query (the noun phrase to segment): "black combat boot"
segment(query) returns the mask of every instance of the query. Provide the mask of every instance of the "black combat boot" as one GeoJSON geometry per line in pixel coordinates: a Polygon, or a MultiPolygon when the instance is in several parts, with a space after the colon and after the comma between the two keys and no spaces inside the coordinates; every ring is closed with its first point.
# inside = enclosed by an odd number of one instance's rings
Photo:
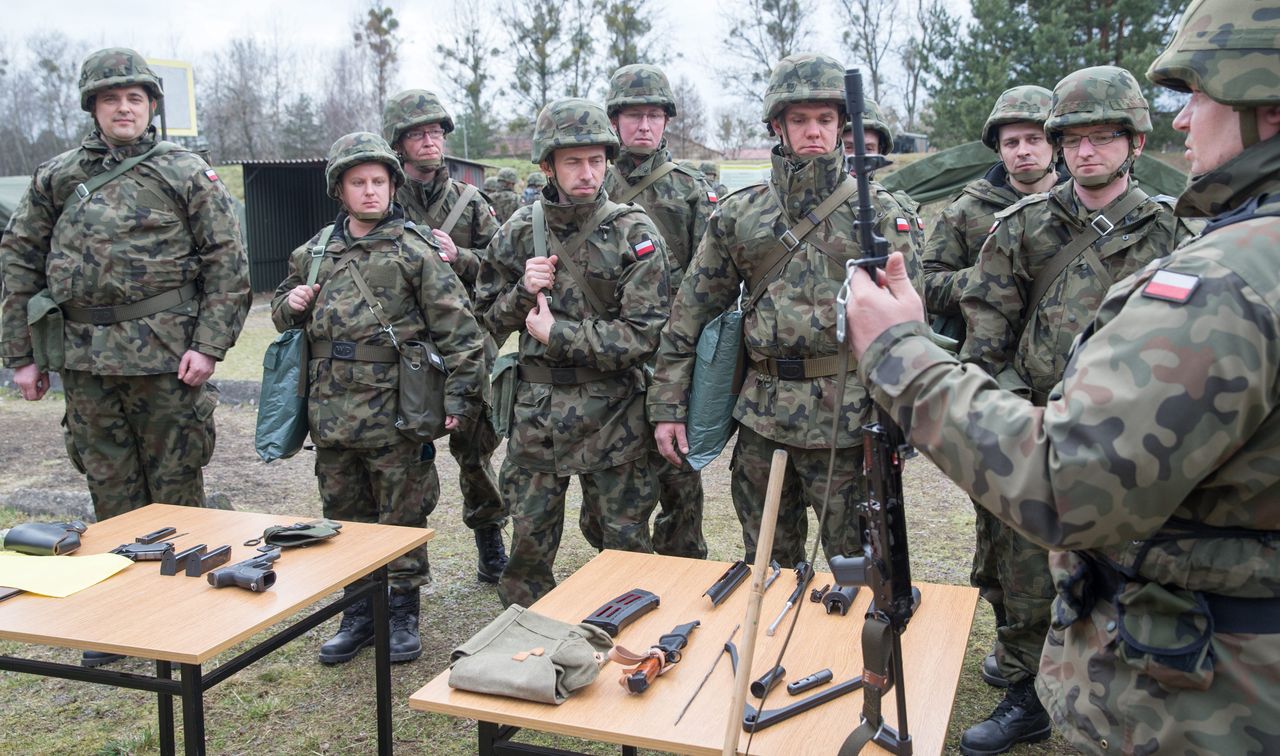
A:
{"type": "Polygon", "coordinates": [[[367,597],[364,601],[354,604],[344,611],[337,633],[323,644],[319,652],[319,661],[325,664],[336,664],[348,662],[363,648],[374,642],[374,627],[372,613],[372,597],[367,597]]]}
{"type": "Polygon", "coordinates": [[[420,595],[416,588],[407,593],[390,593],[390,662],[395,663],[412,661],[421,655],[421,645],[418,632],[420,605],[420,595]]]}
{"type": "MultiPolygon", "coordinates": [[[[984,658],[981,669],[981,676],[987,684],[999,688],[1007,688],[1009,683],[1000,670],[994,651],[984,658]]],[[[1003,603],[992,604],[995,616],[997,631],[1007,624],[1007,614],[1003,603]]]]}
{"type": "Polygon", "coordinates": [[[94,668],[108,664],[126,658],[123,654],[85,650],[82,655],[81,666],[88,668],[94,668]]]}
{"type": "Polygon", "coordinates": [[[959,749],[966,756],[988,756],[1005,752],[1018,743],[1042,742],[1050,737],[1052,728],[1050,718],[1037,697],[1034,688],[1034,677],[1010,685],[1005,696],[987,719],[967,729],[962,736],[959,749]]]}
{"type": "Polygon", "coordinates": [[[496,525],[491,525],[475,529],[474,535],[478,552],[478,579],[483,582],[494,584],[498,583],[501,574],[508,560],[503,541],[500,527],[496,525]]]}

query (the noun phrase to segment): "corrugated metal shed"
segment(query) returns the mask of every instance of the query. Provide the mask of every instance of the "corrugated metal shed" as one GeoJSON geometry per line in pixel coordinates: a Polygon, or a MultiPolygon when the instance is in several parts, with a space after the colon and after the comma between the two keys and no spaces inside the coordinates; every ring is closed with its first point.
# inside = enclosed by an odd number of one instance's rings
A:
{"type": "MultiPolygon", "coordinates": [[[[325,158],[310,159],[252,160],[230,161],[242,165],[245,196],[245,233],[251,267],[251,285],[255,292],[272,291],[287,275],[288,258],[291,252],[309,239],[322,227],[333,220],[338,211],[338,204],[327,196],[324,174],[325,158]]],[[[445,156],[451,177],[482,187],[486,166],[473,161],[445,156]]]]}

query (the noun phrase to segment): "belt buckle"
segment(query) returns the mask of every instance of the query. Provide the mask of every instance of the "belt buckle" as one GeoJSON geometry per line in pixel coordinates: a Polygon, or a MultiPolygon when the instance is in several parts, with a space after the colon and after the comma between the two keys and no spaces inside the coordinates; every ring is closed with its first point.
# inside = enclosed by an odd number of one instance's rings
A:
{"type": "Polygon", "coordinates": [[[333,359],[348,360],[354,360],[355,356],[356,346],[354,342],[344,341],[333,341],[331,349],[331,356],[333,359]]]}
{"type": "Polygon", "coordinates": [[[775,363],[777,368],[777,374],[780,379],[793,381],[798,380],[803,380],[805,376],[803,360],[799,359],[775,359],[775,363]]]}
{"type": "Polygon", "coordinates": [[[552,385],[569,385],[577,383],[576,376],[576,369],[572,367],[550,367],[552,385]]]}
{"type": "Polygon", "coordinates": [[[115,322],[111,307],[91,307],[86,309],[85,313],[90,324],[97,325],[108,325],[115,322]]]}

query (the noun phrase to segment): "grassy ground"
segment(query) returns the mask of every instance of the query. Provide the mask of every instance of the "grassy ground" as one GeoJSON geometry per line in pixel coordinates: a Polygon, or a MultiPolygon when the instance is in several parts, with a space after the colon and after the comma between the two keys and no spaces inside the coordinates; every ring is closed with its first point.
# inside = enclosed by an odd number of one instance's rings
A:
{"type": "MultiPolygon", "coordinates": [[[[331,621],[210,691],[206,698],[208,747],[211,753],[366,753],[375,747],[372,654],[363,652],[353,663],[330,668],[315,663],[315,651],[337,624],[331,621]]],[[[401,753],[462,754],[476,751],[473,722],[408,710],[407,697],[446,667],[450,651],[502,610],[493,588],[475,581],[475,548],[470,532],[462,525],[456,466],[449,454],[437,456],[443,495],[430,523],[439,533],[431,545],[433,584],[423,592],[424,657],[413,663],[393,668],[395,746],[401,753]]],[[[157,754],[154,698],[145,693],[0,672],[0,753],[157,754]]],[[[227,493],[236,509],[318,517],[320,506],[309,453],[265,466],[252,451],[255,408],[224,406],[218,410],[218,447],[206,474],[207,491],[227,493]]],[[[905,479],[915,580],[966,585],[973,546],[971,503],[925,459],[918,458],[909,463],[905,479]]],[[[0,434],[0,502],[19,489],[83,492],[83,481],[66,459],[60,435],[61,399],[57,394],[35,403],[22,402],[13,392],[0,391],[0,428],[24,430],[0,434]]],[[[955,751],[963,727],[985,718],[1000,695],[980,681],[978,668],[994,637],[990,609],[979,601],[955,704],[950,712],[912,712],[911,716],[950,716],[947,751],[955,751]]],[[[732,560],[741,556],[740,532],[729,497],[727,458],[721,457],[704,472],[707,506],[705,527],[713,560],[732,560]]],[[[215,379],[258,380],[263,352],[274,335],[264,301],[260,299],[238,344],[219,367],[215,379]]],[[[595,554],[574,526],[581,496],[576,483],[570,490],[565,535],[555,571],[563,579],[595,554]]],[[[0,653],[75,664],[79,652],[0,641],[0,653]]],[[[528,741],[592,753],[617,753],[614,746],[526,733],[528,741]]],[[[1071,752],[1057,734],[1049,743],[1015,750],[1026,755],[1071,752]]],[[[139,673],[154,671],[141,660],[127,660],[118,668],[139,673]]],[[[16,512],[0,509],[0,528],[26,518],[16,512]]]]}

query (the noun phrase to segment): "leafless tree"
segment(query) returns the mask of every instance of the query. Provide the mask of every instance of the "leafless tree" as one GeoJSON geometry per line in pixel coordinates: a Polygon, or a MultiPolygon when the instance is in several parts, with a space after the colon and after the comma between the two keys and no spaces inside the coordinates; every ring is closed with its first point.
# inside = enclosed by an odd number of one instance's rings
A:
{"type": "Polygon", "coordinates": [[[744,149],[759,140],[762,135],[760,123],[754,118],[745,114],[754,112],[756,104],[752,102],[741,106],[723,107],[717,110],[716,131],[715,135],[720,149],[727,159],[736,159],[744,149]]]}
{"type": "Polygon", "coordinates": [[[906,74],[903,97],[906,114],[906,130],[914,131],[923,106],[921,95],[935,78],[937,62],[951,59],[954,43],[953,38],[958,26],[956,18],[949,13],[943,0],[915,0],[914,19],[909,26],[911,33],[907,40],[899,47],[898,54],[906,74]]]}
{"type": "Polygon", "coordinates": [[[840,0],[840,4],[845,13],[846,27],[842,35],[845,43],[852,53],[853,60],[866,65],[871,85],[871,96],[879,103],[882,97],[884,81],[883,65],[887,54],[891,51],[896,28],[902,21],[897,17],[900,0],[840,0]]]}
{"type": "Polygon", "coordinates": [[[730,29],[722,44],[722,64],[720,68],[720,79],[727,88],[751,102],[762,99],[767,81],[774,64],[782,58],[800,51],[810,36],[809,22],[813,15],[814,5],[812,0],[746,0],[736,3],[725,15],[730,29]]]}
{"type": "Polygon", "coordinates": [[[673,83],[672,91],[675,102],[677,116],[669,122],[668,131],[672,136],[687,145],[691,142],[703,143],[706,139],[707,118],[703,101],[695,85],[688,78],[682,77],[673,83]]]}
{"type": "Polygon", "coordinates": [[[448,92],[454,100],[464,104],[458,126],[464,133],[467,154],[488,155],[494,123],[492,89],[494,65],[501,52],[492,38],[491,25],[487,23],[477,0],[460,0],[455,6],[453,22],[450,26],[451,35],[447,43],[437,44],[435,49],[441,60],[441,67],[448,85],[448,92]]]}
{"type": "Polygon", "coordinates": [[[508,91],[528,111],[535,115],[560,92],[563,79],[566,41],[561,16],[561,3],[556,0],[510,0],[502,11],[502,21],[507,31],[514,65],[513,80],[508,91]]]}

